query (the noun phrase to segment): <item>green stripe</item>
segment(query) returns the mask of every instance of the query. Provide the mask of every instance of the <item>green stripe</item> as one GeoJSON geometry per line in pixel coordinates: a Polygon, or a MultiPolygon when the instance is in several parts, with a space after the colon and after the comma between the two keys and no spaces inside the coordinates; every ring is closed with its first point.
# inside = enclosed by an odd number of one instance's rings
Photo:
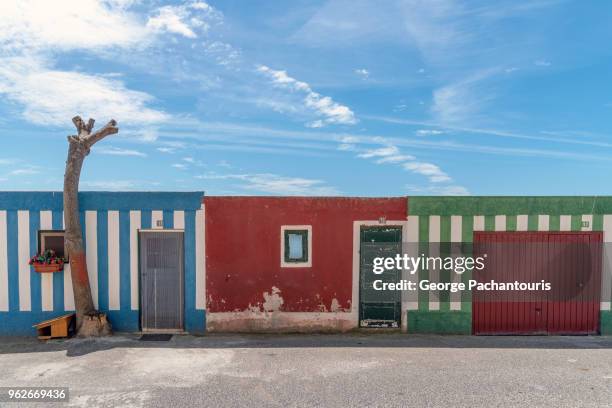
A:
{"type": "Polygon", "coordinates": [[[571,218],[571,231],[581,231],[582,225],[582,215],[572,215],[571,218]]]}
{"type": "MultiPolygon", "coordinates": [[[[473,243],[473,216],[462,216],[462,240],[464,244],[468,244],[464,250],[464,256],[472,256],[472,250],[469,244],[473,243]]],[[[471,313],[472,309],[472,293],[468,290],[464,290],[461,294],[461,311],[471,313]]],[[[472,271],[466,271],[462,277],[462,282],[467,286],[468,282],[472,277],[472,271]]]]}
{"type": "Polygon", "coordinates": [[[494,215],[487,215],[486,217],[485,215],[484,230],[487,231],[494,231],[495,229],[495,219],[494,215]]]}
{"type": "Polygon", "coordinates": [[[560,196],[542,197],[484,197],[480,196],[464,197],[410,197],[409,206],[410,215],[497,215],[502,214],[511,215],[564,214],[612,214],[612,197],[597,197],[593,196],[575,197],[560,196]]]}
{"type": "Polygon", "coordinates": [[[559,231],[560,229],[560,215],[549,215],[549,231],[559,231]]]}
{"type": "MultiPolygon", "coordinates": [[[[428,252],[429,238],[429,216],[419,216],[419,254],[428,252]]],[[[421,311],[427,311],[429,303],[429,296],[428,292],[419,290],[418,295],[418,309],[421,311]]],[[[429,279],[429,271],[423,268],[418,272],[419,277],[419,281],[429,279]]]]}
{"type": "MultiPolygon", "coordinates": [[[[450,216],[443,216],[440,220],[440,257],[443,258],[450,255],[451,228],[451,220],[450,216]]],[[[440,291],[439,293],[440,311],[446,311],[450,310],[450,291],[440,291]]],[[[451,271],[445,269],[439,270],[440,282],[450,282],[451,278],[451,271]]]]}
{"type": "Polygon", "coordinates": [[[506,216],[506,230],[509,231],[516,231],[517,227],[517,216],[515,215],[510,215],[506,216]]]}
{"type": "Polygon", "coordinates": [[[538,215],[528,215],[528,231],[537,231],[538,229],[538,215]]]}
{"type": "Polygon", "coordinates": [[[599,214],[594,214],[593,217],[592,226],[592,230],[595,231],[602,231],[603,229],[603,215],[599,214]]]}

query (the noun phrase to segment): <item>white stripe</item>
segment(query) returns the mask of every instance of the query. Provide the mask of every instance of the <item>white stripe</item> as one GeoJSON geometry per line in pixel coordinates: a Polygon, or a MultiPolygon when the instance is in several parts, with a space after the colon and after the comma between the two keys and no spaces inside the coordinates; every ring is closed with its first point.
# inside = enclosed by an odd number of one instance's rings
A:
{"type": "MultiPolygon", "coordinates": [[[[71,275],[71,268],[69,263],[64,265],[64,311],[71,311],[75,310],[73,289],[71,275]]],[[[62,212],[63,222],[63,227],[65,230],[65,219],[62,212]]]]}
{"type": "Polygon", "coordinates": [[[0,311],[8,311],[9,307],[8,296],[9,296],[8,283],[8,252],[7,247],[8,243],[7,236],[7,214],[4,210],[0,212],[0,311]]]}
{"type": "Polygon", "coordinates": [[[175,210],[173,214],[173,228],[176,229],[184,229],[185,227],[185,214],[183,210],[175,210]]]}
{"type": "Polygon", "coordinates": [[[612,242],[612,215],[604,215],[603,218],[604,260],[602,275],[601,298],[602,296],[601,306],[601,310],[611,310],[612,284],[612,244],[609,243],[612,242]]]}
{"type": "MultiPolygon", "coordinates": [[[[49,273],[42,273],[41,276],[41,305],[43,311],[53,311],[53,274],[49,273]]],[[[52,230],[52,211],[40,211],[40,230],[52,230]]]]}
{"type": "Polygon", "coordinates": [[[86,249],[86,262],[94,306],[98,309],[98,274],[97,231],[97,211],[85,211],[86,249]]]}
{"type": "MultiPolygon", "coordinates": [[[[406,237],[405,244],[406,246],[404,252],[410,257],[418,257],[418,251],[419,221],[419,216],[407,216],[406,237]]],[[[412,291],[402,291],[404,307],[405,310],[418,310],[418,290],[412,291]]],[[[418,283],[418,271],[411,274],[411,271],[404,269],[402,271],[402,278],[408,281],[418,283]]]]}
{"type": "Polygon", "coordinates": [[[495,231],[506,231],[506,215],[496,215],[495,218],[495,231]]]}
{"type": "Polygon", "coordinates": [[[527,231],[528,229],[528,215],[517,215],[516,228],[517,231],[527,231]]]}
{"type": "Polygon", "coordinates": [[[159,210],[153,210],[151,213],[151,228],[154,229],[163,229],[163,211],[159,210]]]}
{"type": "Polygon", "coordinates": [[[593,227],[593,215],[591,214],[583,214],[581,218],[581,231],[592,231],[593,227]],[[587,223],[587,226],[583,226],[582,227],[583,223],[587,223]]]}
{"type": "Polygon", "coordinates": [[[141,227],[141,211],[130,211],[130,268],[131,302],[131,310],[138,310],[139,306],[138,269],[138,255],[139,251],[138,244],[138,231],[141,227]]]}
{"type": "MultiPolygon", "coordinates": [[[[451,243],[461,243],[462,239],[462,216],[451,216],[451,243]]],[[[450,310],[461,310],[461,301],[462,291],[450,292],[450,310]]],[[[451,271],[451,281],[457,283],[461,282],[461,275],[451,271]]],[[[455,248],[453,248],[454,255],[460,256],[460,250],[457,252],[454,251],[455,248]]]]}
{"type": "Polygon", "coordinates": [[[108,219],[107,227],[108,231],[108,292],[108,304],[109,310],[120,310],[120,261],[119,238],[119,211],[108,211],[107,215],[108,219]]]}
{"type": "MultiPolygon", "coordinates": [[[[439,256],[439,245],[441,232],[440,229],[440,216],[432,215],[429,218],[429,243],[437,243],[434,245],[429,245],[429,256],[434,257],[439,256]]],[[[429,291],[429,310],[440,310],[439,291],[429,291]]],[[[435,267],[429,270],[429,278],[430,282],[435,283],[440,281],[439,271],[435,267]]]]}
{"type": "Polygon", "coordinates": [[[571,231],[571,215],[561,215],[560,218],[560,231],[571,231]]]}
{"type": "Polygon", "coordinates": [[[19,290],[19,307],[20,311],[31,311],[30,275],[31,271],[28,262],[31,256],[29,242],[30,238],[29,227],[29,211],[19,210],[18,213],[18,260],[19,290]]]}
{"type": "Polygon", "coordinates": [[[195,214],[195,238],[196,278],[195,286],[196,292],[196,309],[203,310],[206,308],[206,281],[205,244],[205,227],[204,210],[197,210],[195,214]]]}
{"type": "Polygon", "coordinates": [[[473,223],[473,231],[484,231],[485,229],[485,217],[481,215],[477,216],[474,216],[473,223]]]}
{"type": "Polygon", "coordinates": [[[548,231],[549,229],[549,215],[538,215],[538,231],[548,231]]]}

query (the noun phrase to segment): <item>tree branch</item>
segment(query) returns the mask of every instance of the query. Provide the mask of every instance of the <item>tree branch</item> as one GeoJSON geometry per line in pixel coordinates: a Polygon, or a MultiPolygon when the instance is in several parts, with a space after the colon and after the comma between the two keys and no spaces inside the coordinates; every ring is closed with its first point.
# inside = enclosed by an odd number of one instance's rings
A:
{"type": "Polygon", "coordinates": [[[87,137],[86,140],[88,147],[90,147],[107,136],[118,133],[119,129],[118,129],[116,121],[112,119],[102,128],[87,137]]]}
{"type": "Polygon", "coordinates": [[[95,121],[94,119],[90,118],[88,121],[87,127],[86,128],[89,134],[93,129],[93,128],[95,121]]]}
{"type": "Polygon", "coordinates": [[[77,134],[79,137],[81,133],[85,128],[86,126],[81,117],[77,115],[78,116],[73,117],[72,120],[77,130],[77,134]]]}

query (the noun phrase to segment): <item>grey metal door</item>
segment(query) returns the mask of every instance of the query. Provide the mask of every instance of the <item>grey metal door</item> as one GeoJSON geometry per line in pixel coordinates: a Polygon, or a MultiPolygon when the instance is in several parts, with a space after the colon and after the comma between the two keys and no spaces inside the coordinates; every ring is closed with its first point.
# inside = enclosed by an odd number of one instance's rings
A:
{"type": "Polygon", "coordinates": [[[401,291],[375,290],[373,284],[376,279],[385,282],[399,282],[401,278],[401,271],[397,269],[387,270],[379,275],[373,273],[373,262],[375,257],[394,257],[402,252],[402,227],[362,227],[360,237],[360,327],[399,327],[401,320],[401,291]]]}
{"type": "Polygon", "coordinates": [[[140,251],[141,323],[142,331],[179,331],[183,329],[184,292],[183,265],[183,231],[140,231],[140,251]]]}

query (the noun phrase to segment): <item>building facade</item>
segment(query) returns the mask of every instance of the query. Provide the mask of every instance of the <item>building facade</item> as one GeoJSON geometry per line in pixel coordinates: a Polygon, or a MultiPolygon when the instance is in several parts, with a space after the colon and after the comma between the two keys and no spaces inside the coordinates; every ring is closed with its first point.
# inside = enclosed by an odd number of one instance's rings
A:
{"type": "MultiPolygon", "coordinates": [[[[395,327],[409,333],[504,334],[612,334],[612,252],[607,248],[612,239],[612,197],[416,197],[368,198],[320,197],[205,197],[199,192],[148,192],[128,193],[84,192],[79,194],[83,234],[92,293],[97,308],[107,314],[116,331],[231,332],[342,332],[363,327],[395,327]],[[556,264],[545,270],[555,279],[569,276],[572,284],[592,288],[592,298],[581,297],[534,302],[521,298],[502,303],[473,297],[473,291],[372,291],[373,279],[389,282],[405,280],[441,282],[468,281],[474,274],[457,275],[434,268],[419,268],[416,274],[391,270],[379,276],[372,276],[373,258],[426,250],[449,254],[454,244],[471,246],[490,240],[523,245],[512,255],[518,260],[489,268],[507,279],[534,278],[543,270],[525,244],[537,242],[539,256],[555,253],[556,264]],[[576,242],[589,250],[589,262],[578,256],[559,257],[557,243],[576,242]]],[[[63,231],[62,194],[51,192],[4,192],[0,194],[0,335],[34,335],[33,324],[74,311],[69,265],[57,273],[37,273],[27,263],[47,237],[63,231]]]]}
{"type": "MultiPolygon", "coordinates": [[[[184,284],[172,282],[183,301],[179,315],[183,329],[195,333],[203,333],[205,328],[205,314],[202,297],[204,291],[203,264],[203,212],[201,208],[202,193],[138,193],[83,192],[79,194],[80,214],[90,285],[95,306],[107,314],[116,331],[137,331],[142,329],[141,308],[143,301],[140,290],[142,270],[140,259],[142,255],[139,243],[152,234],[174,231],[184,250],[184,258],[177,261],[184,284]]],[[[63,231],[63,200],[60,192],[0,192],[0,335],[14,334],[25,335],[35,333],[32,324],[75,311],[69,264],[61,273],[35,273],[28,263],[30,257],[38,252],[39,231],[63,231]]],[[[157,300],[148,293],[147,306],[153,309],[157,300]]]]}

